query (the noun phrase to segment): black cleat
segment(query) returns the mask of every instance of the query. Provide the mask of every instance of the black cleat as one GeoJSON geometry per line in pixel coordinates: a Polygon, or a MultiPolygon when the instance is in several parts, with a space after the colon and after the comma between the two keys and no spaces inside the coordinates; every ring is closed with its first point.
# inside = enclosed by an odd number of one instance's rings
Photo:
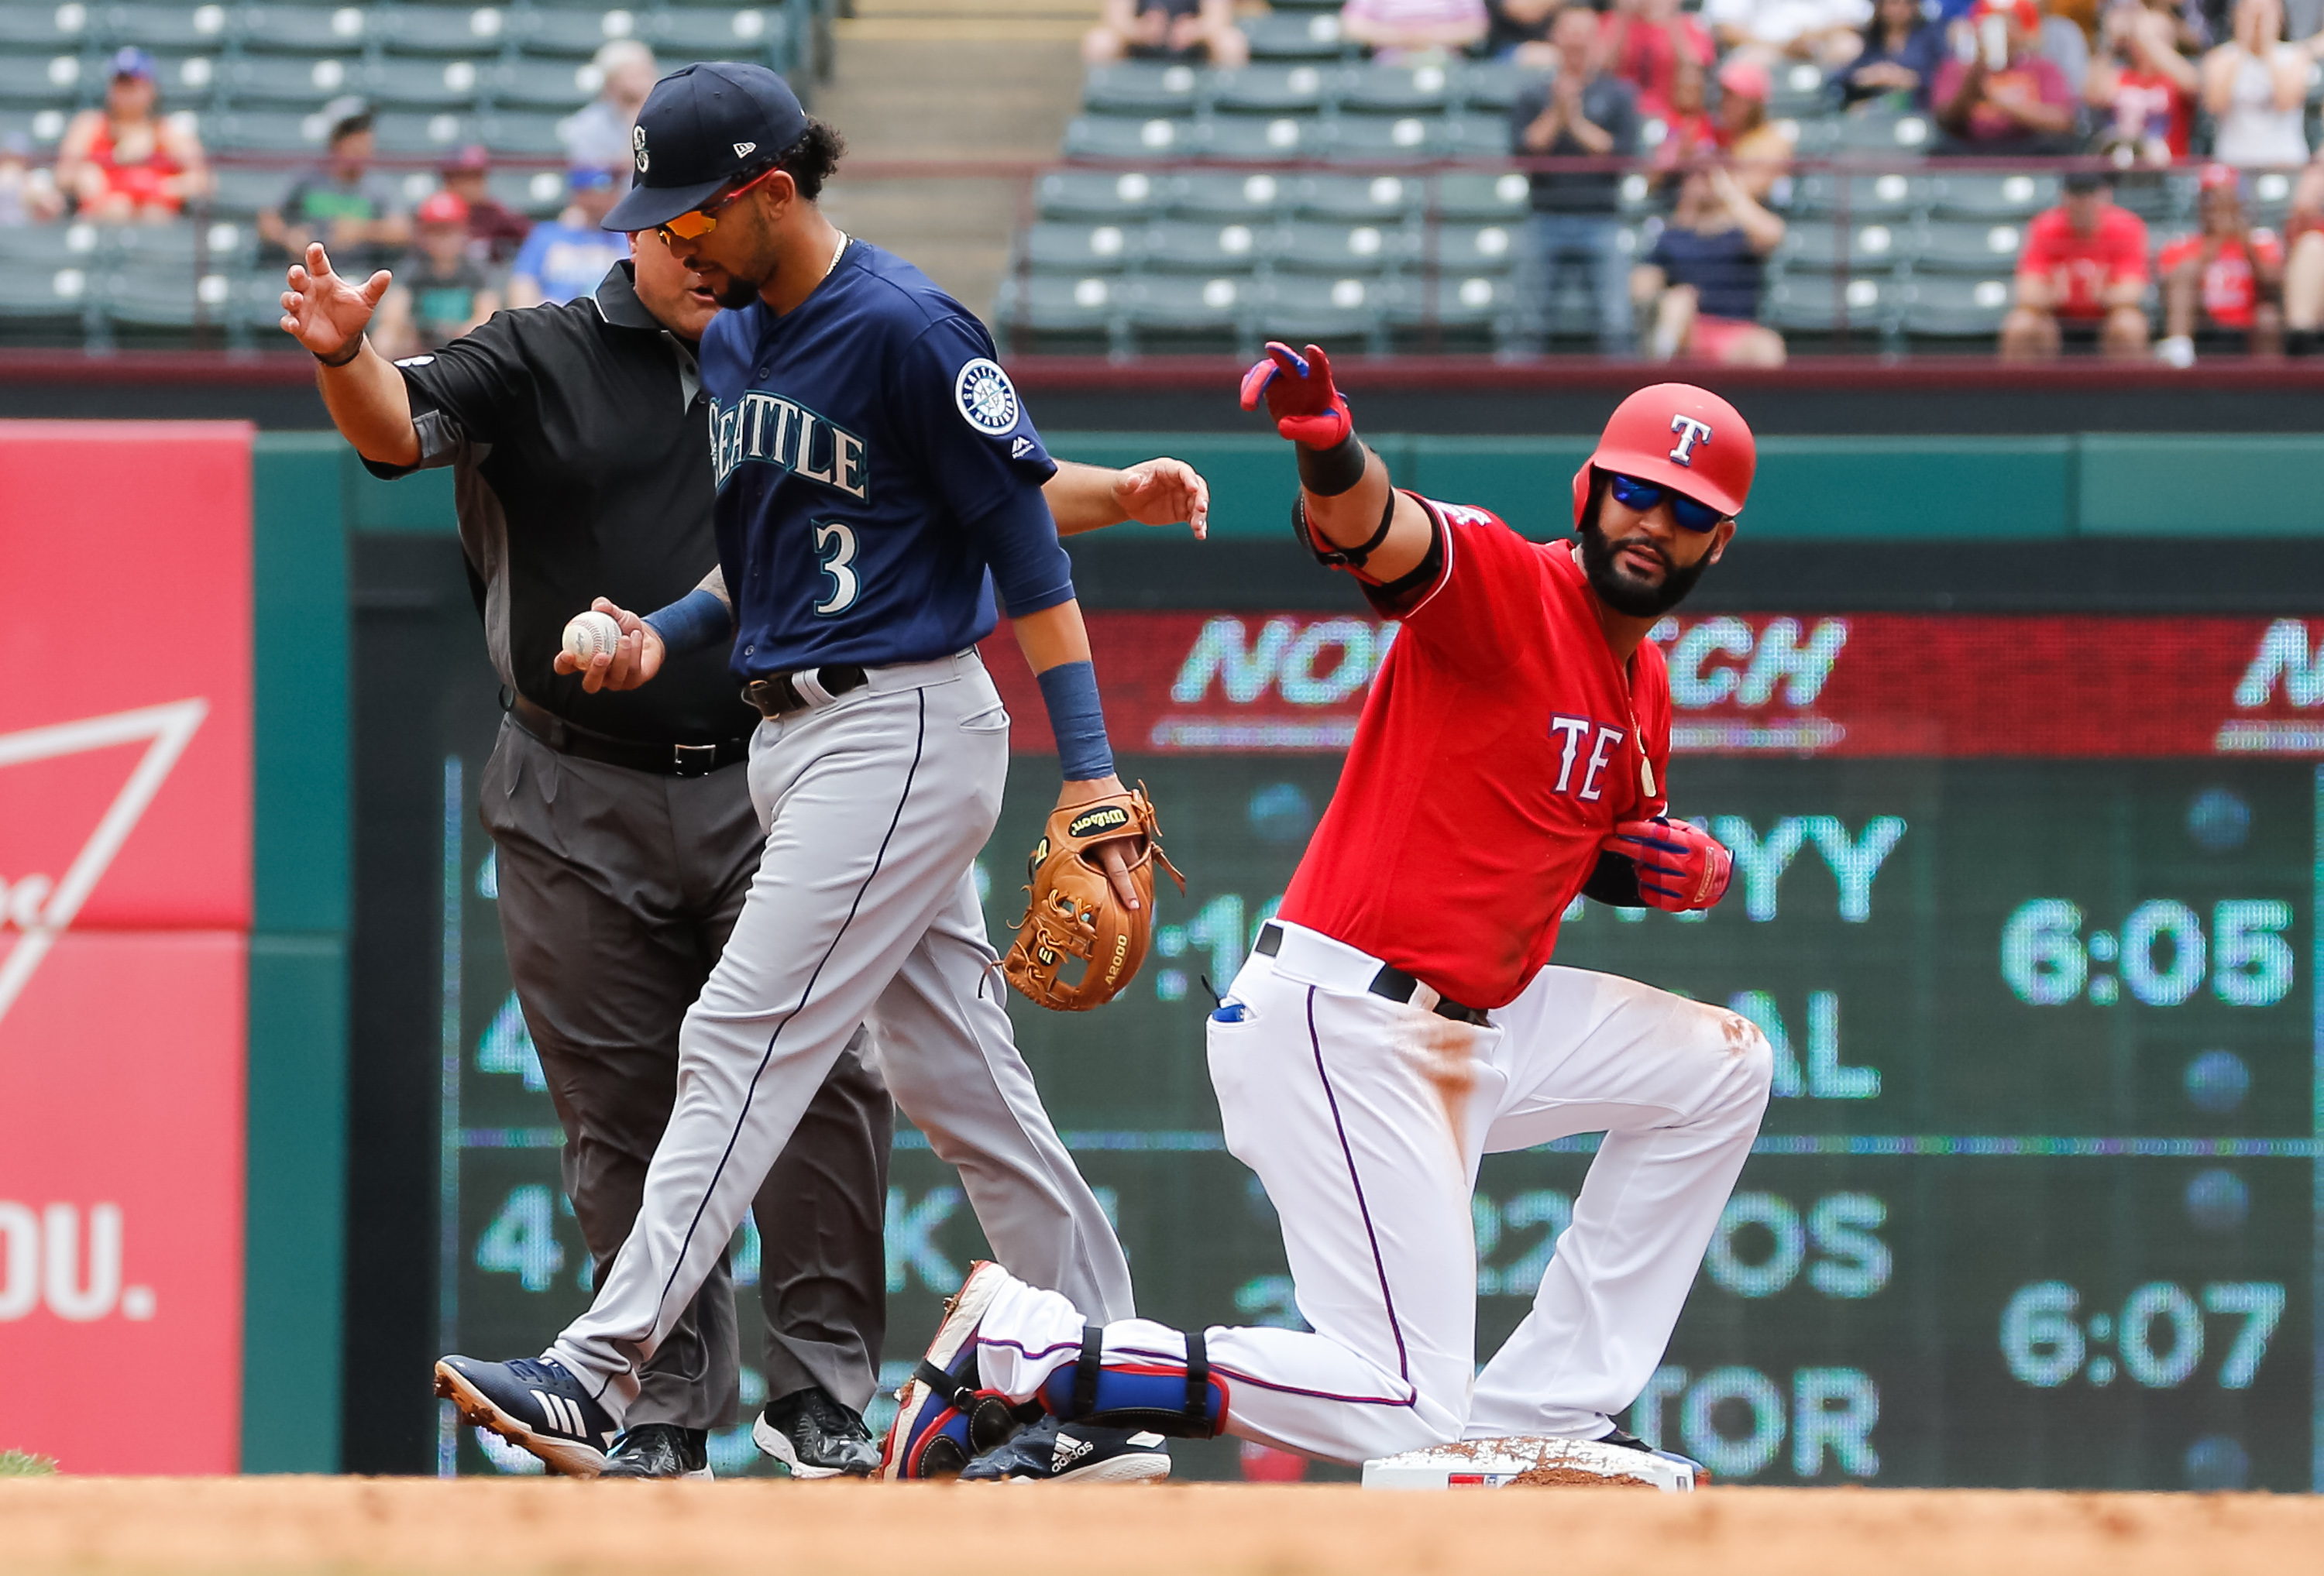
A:
{"type": "Polygon", "coordinates": [[[881,1456],[860,1416],[818,1388],[812,1387],[770,1401],[752,1428],[753,1442],[762,1452],[783,1463],[794,1479],[811,1479],[841,1476],[866,1477],[878,1469],[881,1456]]]}
{"type": "Polygon", "coordinates": [[[1593,1442],[1637,1451],[1692,1469],[1698,1485],[1707,1485],[1711,1478],[1710,1470],[1702,1463],[1683,1454],[1651,1445],[1616,1424],[1609,1433],[1593,1442]]]}
{"type": "Polygon", "coordinates": [[[961,1482],[1129,1483],[1157,1481],[1169,1476],[1172,1462],[1163,1436],[1153,1432],[1097,1427],[1079,1423],[1063,1424],[1046,1416],[1004,1443],[975,1458],[960,1474],[961,1482]]]}
{"type": "Polygon", "coordinates": [[[662,1424],[642,1424],[629,1428],[622,1435],[599,1474],[602,1479],[710,1479],[714,1477],[706,1458],[707,1431],[662,1424]]]}

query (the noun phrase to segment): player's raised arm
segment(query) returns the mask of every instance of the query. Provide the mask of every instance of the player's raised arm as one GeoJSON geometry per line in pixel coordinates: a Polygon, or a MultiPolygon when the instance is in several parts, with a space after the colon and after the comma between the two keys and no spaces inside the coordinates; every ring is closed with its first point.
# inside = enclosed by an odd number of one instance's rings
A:
{"type": "Polygon", "coordinates": [[[365,331],[392,278],[385,270],[359,283],[335,272],[322,244],[308,245],[304,261],[287,269],[281,327],[316,357],[319,389],[336,427],[363,457],[386,465],[406,466],[419,464],[421,450],[404,381],[394,366],[371,348],[365,331]]]}
{"type": "Polygon", "coordinates": [[[1206,537],[1209,494],[1206,481],[1193,466],[1174,458],[1158,457],[1120,470],[1062,460],[1042,489],[1060,536],[1079,534],[1127,521],[1160,527],[1186,522],[1198,540],[1206,537]]]}
{"type": "Polygon", "coordinates": [[[1349,404],[1335,387],[1328,357],[1321,347],[1311,344],[1303,355],[1280,342],[1268,342],[1267,357],[1248,369],[1240,385],[1241,408],[1252,410],[1263,397],[1279,434],[1296,444],[1302,492],[1294,522],[1305,543],[1326,567],[1345,568],[1372,585],[1391,585],[1420,568],[1432,541],[1433,527],[1425,512],[1412,498],[1393,489],[1386,463],[1354,435],[1349,404]]]}

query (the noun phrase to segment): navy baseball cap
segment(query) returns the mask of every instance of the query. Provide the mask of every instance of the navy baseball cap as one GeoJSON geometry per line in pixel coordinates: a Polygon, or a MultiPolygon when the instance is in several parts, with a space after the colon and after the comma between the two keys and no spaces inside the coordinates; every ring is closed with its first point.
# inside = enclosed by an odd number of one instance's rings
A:
{"type": "Polygon", "coordinates": [[[652,228],[694,208],[747,173],[756,171],[798,143],[808,130],[808,117],[783,78],[762,66],[719,62],[689,65],[658,81],[641,110],[632,134],[633,182],[628,194],[600,222],[605,230],[632,232],[652,228]]]}

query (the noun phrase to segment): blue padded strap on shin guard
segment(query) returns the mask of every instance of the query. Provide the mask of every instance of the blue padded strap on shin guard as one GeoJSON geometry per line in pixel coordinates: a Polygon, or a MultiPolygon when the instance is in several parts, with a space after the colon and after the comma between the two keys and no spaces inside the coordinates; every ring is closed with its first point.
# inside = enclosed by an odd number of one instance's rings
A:
{"type": "Polygon", "coordinates": [[[1213,1374],[1200,1332],[1185,1335],[1186,1356],[1183,1365],[1165,1359],[1117,1359],[1111,1366],[1102,1361],[1101,1325],[1086,1326],[1081,1354],[1073,1366],[1057,1369],[1044,1387],[1042,1401],[1060,1421],[1092,1423],[1102,1426],[1148,1430],[1172,1437],[1212,1438],[1220,1432],[1227,1408],[1225,1382],[1213,1374]]]}

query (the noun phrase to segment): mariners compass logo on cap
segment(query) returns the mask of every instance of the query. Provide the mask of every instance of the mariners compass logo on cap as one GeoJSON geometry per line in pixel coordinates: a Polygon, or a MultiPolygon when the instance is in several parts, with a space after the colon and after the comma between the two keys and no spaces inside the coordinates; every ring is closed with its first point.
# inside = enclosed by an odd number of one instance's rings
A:
{"type": "Polygon", "coordinates": [[[600,222],[604,229],[633,232],[660,226],[763,171],[767,163],[798,144],[808,133],[811,123],[783,78],[761,66],[727,62],[689,64],[658,82],[639,112],[632,138],[636,178],[628,195],[600,222]]]}
{"type": "Polygon", "coordinates": [[[646,174],[650,166],[650,159],[647,143],[647,132],[643,124],[633,127],[634,166],[640,176],[646,174]]]}

